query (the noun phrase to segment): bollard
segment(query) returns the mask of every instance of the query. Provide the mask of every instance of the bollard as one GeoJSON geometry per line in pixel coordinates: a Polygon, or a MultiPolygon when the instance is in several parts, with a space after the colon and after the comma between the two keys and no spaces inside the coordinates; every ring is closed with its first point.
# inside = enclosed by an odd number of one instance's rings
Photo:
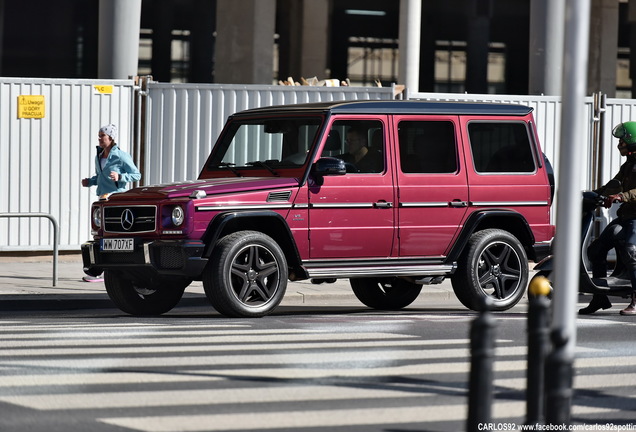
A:
{"type": "Polygon", "coordinates": [[[545,417],[547,425],[556,425],[561,426],[570,424],[570,417],[572,393],[573,375],[574,371],[573,366],[573,355],[566,350],[568,339],[567,335],[560,329],[556,329],[551,333],[552,347],[552,352],[546,357],[545,372],[545,403],[546,410],[545,417]]]}
{"type": "Polygon", "coordinates": [[[494,346],[494,335],[495,321],[490,311],[492,301],[490,297],[484,297],[481,307],[480,315],[473,321],[470,332],[471,346],[471,366],[469,384],[469,397],[467,427],[468,432],[483,430],[483,424],[491,424],[491,411],[493,400],[493,368],[494,346]]]}
{"type": "Polygon", "coordinates": [[[537,276],[531,280],[529,288],[528,333],[527,381],[526,404],[527,411],[526,424],[543,424],[544,418],[544,382],[545,362],[549,347],[549,308],[550,302],[547,297],[551,291],[549,280],[542,276],[537,276]]]}

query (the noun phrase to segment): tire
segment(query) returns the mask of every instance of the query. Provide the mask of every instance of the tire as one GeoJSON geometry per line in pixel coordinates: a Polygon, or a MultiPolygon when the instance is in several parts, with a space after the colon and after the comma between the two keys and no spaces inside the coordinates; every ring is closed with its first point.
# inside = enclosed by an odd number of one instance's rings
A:
{"type": "Polygon", "coordinates": [[[262,317],[272,312],[281,302],[287,289],[288,267],[282,248],[270,237],[257,231],[240,231],[226,236],[217,242],[203,274],[203,284],[206,295],[214,308],[223,315],[230,317],[262,317]]]}
{"type": "Polygon", "coordinates": [[[487,229],[473,234],[468,243],[458,262],[458,268],[451,280],[453,289],[458,299],[463,305],[472,310],[478,311],[482,309],[486,297],[490,298],[489,310],[502,311],[510,309],[520,301],[526,290],[528,279],[528,263],[525,251],[518,239],[508,232],[500,229],[487,229]]]}
{"type": "Polygon", "coordinates": [[[356,297],[365,305],[371,308],[379,310],[398,310],[408,306],[417,298],[422,289],[422,285],[412,283],[400,278],[351,278],[350,284],[356,297]]]}
{"type": "Polygon", "coordinates": [[[169,311],[175,307],[181,299],[186,287],[190,284],[190,280],[185,280],[169,279],[158,277],[152,279],[145,286],[124,278],[121,274],[109,270],[105,270],[104,275],[104,281],[107,293],[110,298],[121,311],[132,315],[141,316],[160,315],[169,311]]]}

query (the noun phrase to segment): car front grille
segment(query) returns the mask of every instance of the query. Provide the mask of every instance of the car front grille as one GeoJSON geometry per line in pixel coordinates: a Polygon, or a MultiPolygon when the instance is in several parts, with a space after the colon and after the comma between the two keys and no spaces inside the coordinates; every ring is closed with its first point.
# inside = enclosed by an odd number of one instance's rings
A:
{"type": "Polygon", "coordinates": [[[155,231],[157,206],[111,206],[113,207],[104,206],[104,231],[110,233],[138,233],[151,232],[155,231]]]}

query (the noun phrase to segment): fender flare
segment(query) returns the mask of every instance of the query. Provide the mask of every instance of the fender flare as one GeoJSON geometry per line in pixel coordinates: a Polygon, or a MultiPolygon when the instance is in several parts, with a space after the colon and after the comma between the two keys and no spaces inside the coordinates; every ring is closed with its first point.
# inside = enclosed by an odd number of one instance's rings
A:
{"type": "Polygon", "coordinates": [[[216,215],[210,222],[202,238],[205,245],[203,256],[209,258],[216,243],[226,232],[232,232],[244,229],[256,230],[268,235],[278,242],[292,265],[290,267],[300,266],[302,262],[292,233],[285,219],[280,214],[273,211],[265,210],[253,211],[227,212],[216,215]],[[261,228],[267,225],[267,229],[261,228]]]}
{"type": "MultiPolygon", "coordinates": [[[[497,228],[499,224],[495,225],[490,225],[487,221],[496,219],[500,220],[503,218],[510,219],[521,228],[521,234],[526,238],[518,238],[527,251],[531,249],[531,245],[534,244],[534,235],[525,217],[519,213],[511,210],[501,209],[490,210],[476,211],[469,216],[465,222],[462,230],[447,256],[447,262],[456,262],[465,248],[471,236],[480,229],[487,228],[497,228]]],[[[511,233],[518,236],[517,233],[511,233]]]]}

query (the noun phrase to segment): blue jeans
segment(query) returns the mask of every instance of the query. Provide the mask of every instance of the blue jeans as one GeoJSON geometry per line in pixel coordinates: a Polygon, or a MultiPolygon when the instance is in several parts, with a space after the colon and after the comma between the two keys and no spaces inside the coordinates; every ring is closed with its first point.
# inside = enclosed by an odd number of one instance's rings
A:
{"type": "Polygon", "coordinates": [[[616,248],[617,253],[625,267],[630,278],[634,291],[636,291],[636,219],[626,219],[628,220],[615,219],[603,230],[599,237],[592,242],[588,248],[587,253],[592,266],[592,276],[596,278],[607,277],[607,254],[612,248],[616,248]]]}

